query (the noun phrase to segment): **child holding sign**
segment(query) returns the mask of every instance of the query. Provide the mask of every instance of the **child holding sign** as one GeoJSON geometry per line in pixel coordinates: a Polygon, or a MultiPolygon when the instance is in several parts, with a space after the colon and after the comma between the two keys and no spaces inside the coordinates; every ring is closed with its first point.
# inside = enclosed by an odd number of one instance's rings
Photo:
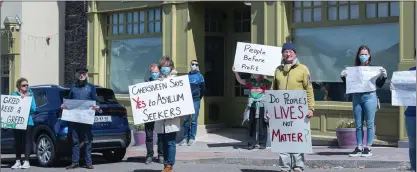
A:
{"type": "MultiPolygon", "coordinates": [[[[249,98],[247,106],[244,113],[244,122],[249,119],[249,135],[250,139],[248,143],[248,149],[251,150],[255,148],[256,136],[256,119],[260,120],[259,121],[259,141],[260,149],[266,149],[267,134],[268,114],[265,113],[265,109],[264,104],[266,102],[265,97],[265,90],[270,89],[272,84],[269,80],[265,79],[263,75],[253,74],[251,78],[245,81],[246,80],[241,79],[240,75],[236,72],[235,73],[236,79],[239,83],[248,87],[249,89],[249,98]]],[[[234,67],[233,70],[234,72],[234,67]]]]}

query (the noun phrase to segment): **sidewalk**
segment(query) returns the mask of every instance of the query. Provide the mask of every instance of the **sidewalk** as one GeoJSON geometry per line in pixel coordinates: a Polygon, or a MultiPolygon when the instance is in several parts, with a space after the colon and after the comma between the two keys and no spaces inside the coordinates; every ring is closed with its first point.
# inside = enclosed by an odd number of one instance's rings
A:
{"type": "MultiPolygon", "coordinates": [[[[248,150],[246,148],[246,142],[242,142],[241,134],[232,131],[228,132],[233,136],[228,136],[212,134],[211,135],[197,138],[197,143],[192,146],[177,146],[177,150],[176,159],[177,163],[186,163],[229,164],[237,164],[260,165],[274,166],[278,165],[278,153],[271,152],[271,149],[259,150],[260,149],[248,150]]],[[[408,148],[384,147],[373,147],[373,156],[365,158],[366,157],[349,157],[348,154],[354,150],[346,149],[342,149],[323,146],[314,146],[313,148],[314,154],[305,154],[306,165],[310,167],[332,167],[355,168],[398,168],[403,169],[409,166],[408,153],[408,148]]],[[[144,145],[130,147],[125,157],[129,161],[144,161],[144,157],[146,154],[146,149],[144,145]]]]}

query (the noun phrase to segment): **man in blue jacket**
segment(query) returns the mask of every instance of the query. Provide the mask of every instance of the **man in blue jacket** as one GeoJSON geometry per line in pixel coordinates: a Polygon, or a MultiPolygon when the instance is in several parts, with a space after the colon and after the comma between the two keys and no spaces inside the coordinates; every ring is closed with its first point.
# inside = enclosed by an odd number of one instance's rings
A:
{"type": "Polygon", "coordinates": [[[184,118],[184,139],[180,142],[179,146],[184,146],[188,144],[188,146],[190,146],[194,144],[197,130],[197,122],[199,113],[200,105],[200,101],[202,98],[204,94],[205,90],[205,83],[204,78],[198,69],[198,63],[196,60],[192,60],[190,66],[191,64],[191,70],[188,74],[193,100],[195,112],[195,114],[186,116],[184,118]],[[191,126],[190,123],[190,117],[191,119],[191,126]]]}
{"type": "MultiPolygon", "coordinates": [[[[72,164],[65,169],[74,169],[79,167],[80,153],[80,147],[84,146],[85,150],[85,154],[86,168],[89,169],[94,169],[92,162],[91,154],[92,146],[91,144],[92,140],[92,135],[91,131],[92,129],[92,125],[72,122],[70,122],[69,125],[70,131],[72,135],[72,164]]],[[[72,85],[67,99],[84,100],[88,100],[97,101],[96,90],[95,85],[88,83],[87,78],[87,74],[88,70],[84,68],[76,69],[76,79],[77,77],[76,83],[72,85]]],[[[99,110],[99,107],[96,105],[92,107],[95,110],[99,110]]],[[[61,108],[66,109],[65,105],[62,105],[61,108]]]]}

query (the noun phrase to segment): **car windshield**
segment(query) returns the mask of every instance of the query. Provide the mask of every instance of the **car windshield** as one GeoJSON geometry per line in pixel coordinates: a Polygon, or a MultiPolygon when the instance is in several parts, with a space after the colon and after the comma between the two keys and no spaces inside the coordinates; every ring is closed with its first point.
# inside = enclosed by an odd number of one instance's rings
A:
{"type": "MultiPolygon", "coordinates": [[[[118,102],[115,96],[113,91],[111,89],[101,88],[96,88],[97,97],[97,101],[101,104],[117,104],[118,102]]],[[[69,93],[69,89],[63,91],[63,98],[68,98],[69,93]]]]}

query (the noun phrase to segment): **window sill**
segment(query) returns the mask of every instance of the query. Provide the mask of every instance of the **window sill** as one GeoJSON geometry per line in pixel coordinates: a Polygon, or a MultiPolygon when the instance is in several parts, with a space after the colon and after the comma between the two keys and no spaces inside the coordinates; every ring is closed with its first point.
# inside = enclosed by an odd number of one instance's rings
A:
{"type": "MultiPolygon", "coordinates": [[[[316,101],[315,104],[314,108],[317,110],[337,110],[348,111],[352,111],[352,102],[346,102],[328,101],[316,101]]],[[[389,103],[381,103],[381,109],[392,108],[399,108],[395,106],[393,106],[389,103]]]]}

